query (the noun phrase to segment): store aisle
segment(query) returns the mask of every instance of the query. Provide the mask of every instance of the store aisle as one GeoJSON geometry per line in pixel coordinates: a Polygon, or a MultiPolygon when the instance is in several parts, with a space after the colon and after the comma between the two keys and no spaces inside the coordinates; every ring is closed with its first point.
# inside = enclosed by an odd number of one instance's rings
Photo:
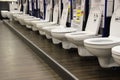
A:
{"type": "Polygon", "coordinates": [[[0,80],[62,80],[47,64],[36,55],[35,54],[25,43],[10,30],[4,25],[2,21],[0,21],[0,80]]]}

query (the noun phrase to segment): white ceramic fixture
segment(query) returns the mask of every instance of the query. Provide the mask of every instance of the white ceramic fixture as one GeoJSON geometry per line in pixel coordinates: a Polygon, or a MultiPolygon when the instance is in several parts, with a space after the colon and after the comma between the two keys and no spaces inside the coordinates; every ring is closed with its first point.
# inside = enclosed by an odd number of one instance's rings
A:
{"type": "Polygon", "coordinates": [[[120,12],[120,7],[116,9],[116,12],[115,10],[112,16],[110,27],[110,36],[106,38],[101,38],[87,39],[84,41],[84,44],[86,47],[91,53],[92,54],[96,56],[97,56],[100,66],[104,68],[113,67],[118,66],[118,64],[116,64],[116,63],[113,59],[111,51],[111,48],[120,44],[120,33],[119,29],[120,23],[120,14],[119,16],[120,12]]]}
{"type": "Polygon", "coordinates": [[[112,56],[116,63],[120,66],[120,45],[118,46],[116,46],[112,48],[112,56]]]}
{"type": "MultiPolygon", "coordinates": [[[[79,31],[71,33],[69,33],[65,35],[68,41],[76,45],[78,49],[78,52],[80,56],[94,56],[88,52],[84,46],[83,41],[86,39],[94,37],[98,37],[98,32],[100,27],[101,21],[102,17],[101,19],[102,15],[102,11],[98,8],[94,8],[93,10],[92,8],[88,17],[87,25],[86,26],[85,31],[79,31]]],[[[69,47],[69,44],[68,45],[69,47]]]]}

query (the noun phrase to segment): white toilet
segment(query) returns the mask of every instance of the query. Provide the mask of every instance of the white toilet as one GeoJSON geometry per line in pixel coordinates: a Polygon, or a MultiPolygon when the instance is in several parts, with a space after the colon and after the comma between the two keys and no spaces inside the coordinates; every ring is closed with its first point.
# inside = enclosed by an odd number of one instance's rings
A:
{"type": "Polygon", "coordinates": [[[20,24],[23,25],[27,25],[24,23],[24,19],[32,18],[36,18],[34,16],[26,15],[22,15],[18,17],[17,17],[20,24]]]}
{"type": "Polygon", "coordinates": [[[40,21],[41,19],[36,17],[32,17],[28,16],[30,17],[24,18],[23,17],[22,21],[27,28],[32,28],[31,25],[32,27],[31,21],[40,21]]]}
{"type": "Polygon", "coordinates": [[[116,46],[112,48],[112,56],[116,63],[120,66],[120,45],[118,46],[116,46]]]}
{"type": "Polygon", "coordinates": [[[74,16],[75,14],[75,19],[73,19],[71,23],[71,27],[67,28],[67,27],[55,29],[51,31],[52,36],[53,38],[53,42],[57,39],[61,41],[62,43],[62,47],[65,49],[70,49],[72,47],[77,47],[73,44],[68,42],[68,41],[65,36],[66,33],[72,33],[78,31],[82,31],[83,22],[84,18],[85,6],[85,0],[82,0],[81,3],[80,5],[80,3],[78,0],[79,3],[76,4],[77,6],[73,14],[74,16]],[[81,16],[76,16],[79,15],[81,16]]]}
{"type": "Polygon", "coordinates": [[[49,23],[50,19],[50,11],[51,7],[50,9],[50,4],[48,4],[46,9],[45,20],[35,21],[30,21],[30,22],[32,25],[32,30],[34,31],[38,31],[40,29],[37,28],[37,24],[44,23],[49,23]]]}
{"type": "MultiPolygon", "coordinates": [[[[14,20],[14,15],[16,14],[18,14],[18,15],[17,15],[16,15],[16,19],[18,16],[19,15],[21,15],[25,15],[25,14],[27,10],[27,2],[26,2],[23,4],[24,8],[23,13],[21,10],[20,12],[21,6],[20,4],[18,8],[18,9],[19,10],[9,11],[7,15],[10,20],[14,20]]],[[[22,18],[24,18],[23,16],[22,18]]]]}
{"type": "Polygon", "coordinates": [[[35,16],[31,16],[28,14],[26,14],[27,10],[27,2],[23,4],[24,8],[23,12],[20,13],[20,8],[17,14],[17,12],[13,13],[11,13],[11,15],[13,19],[14,20],[20,22],[21,25],[25,25],[24,19],[25,19],[29,18],[27,19],[32,18],[35,16]]]}
{"type": "MultiPolygon", "coordinates": [[[[47,39],[51,39],[52,38],[51,34],[51,30],[56,28],[65,27],[66,25],[67,18],[68,14],[68,2],[70,1],[66,0],[62,1],[63,0],[59,0],[58,5],[58,9],[59,15],[57,16],[59,16],[58,20],[58,24],[48,26],[42,27],[42,31],[46,33],[45,34],[47,38],[47,39]],[[62,7],[61,2],[63,3],[63,7],[62,14],[61,13],[61,5],[62,7]]],[[[59,41],[58,40],[58,42],[59,42],[59,41]]]]}
{"type": "MultiPolygon", "coordinates": [[[[93,8],[95,9],[91,9],[89,14],[87,23],[85,31],[79,31],[71,33],[69,33],[65,34],[65,36],[69,42],[70,42],[76,45],[78,49],[78,52],[80,56],[94,56],[88,52],[84,46],[83,41],[86,39],[94,37],[98,37],[98,32],[100,27],[101,21],[102,17],[101,19],[102,15],[102,11],[98,8],[93,8]]],[[[68,45],[69,47],[69,44],[68,45]]]]}
{"type": "Polygon", "coordinates": [[[91,54],[92,54],[98,57],[98,59],[100,66],[104,68],[118,66],[118,64],[116,64],[116,63],[113,59],[111,51],[111,48],[115,46],[120,44],[120,33],[119,29],[120,23],[120,14],[119,16],[120,11],[120,7],[118,8],[117,8],[115,12],[113,14],[111,19],[110,30],[110,36],[107,38],[100,38],[86,39],[84,42],[84,44],[91,54]]]}
{"type": "Polygon", "coordinates": [[[13,19],[13,15],[16,14],[23,14],[23,12],[17,11],[10,11],[7,13],[7,17],[11,20],[13,19]]]}
{"type": "MultiPolygon", "coordinates": [[[[18,18],[19,16],[23,15],[23,12],[19,13],[16,13],[12,14],[12,19],[15,21],[19,21],[18,18]]],[[[25,15],[25,14],[24,13],[24,15],[25,15]]],[[[26,13],[26,15],[27,15],[27,14],[26,13]]]]}
{"type": "Polygon", "coordinates": [[[26,28],[31,29],[32,28],[32,24],[31,21],[40,21],[42,19],[38,18],[34,17],[36,18],[26,19],[24,19],[24,22],[26,26],[26,28]]]}
{"type": "Polygon", "coordinates": [[[35,26],[39,29],[39,33],[42,35],[45,35],[45,33],[43,29],[44,27],[48,26],[52,26],[57,25],[58,21],[58,4],[56,4],[54,8],[53,15],[53,22],[44,23],[40,23],[39,25],[39,23],[35,26]]]}
{"type": "Polygon", "coordinates": [[[60,43],[61,41],[57,39],[54,39],[51,34],[51,31],[54,29],[60,29],[66,27],[67,18],[68,14],[68,8],[64,8],[62,14],[60,21],[60,24],[57,24],[53,26],[54,25],[42,28],[45,33],[47,38],[49,39],[52,38],[53,39],[53,43],[56,44],[60,43]]]}

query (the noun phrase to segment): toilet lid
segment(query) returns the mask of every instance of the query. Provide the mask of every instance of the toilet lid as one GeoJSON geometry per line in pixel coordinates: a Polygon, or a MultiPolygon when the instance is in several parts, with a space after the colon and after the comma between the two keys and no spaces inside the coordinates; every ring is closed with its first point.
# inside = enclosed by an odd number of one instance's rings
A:
{"type": "Polygon", "coordinates": [[[53,31],[51,32],[58,33],[63,33],[70,32],[74,32],[78,30],[74,28],[65,28],[61,26],[61,28],[51,30],[53,31]]]}
{"type": "Polygon", "coordinates": [[[120,46],[116,46],[112,48],[112,53],[116,55],[120,55],[120,46]]]}
{"type": "Polygon", "coordinates": [[[111,48],[119,44],[120,44],[120,40],[116,38],[112,38],[111,37],[107,38],[98,38],[86,39],[84,42],[86,46],[87,44],[87,46],[95,48],[95,47],[98,48],[111,48]]]}

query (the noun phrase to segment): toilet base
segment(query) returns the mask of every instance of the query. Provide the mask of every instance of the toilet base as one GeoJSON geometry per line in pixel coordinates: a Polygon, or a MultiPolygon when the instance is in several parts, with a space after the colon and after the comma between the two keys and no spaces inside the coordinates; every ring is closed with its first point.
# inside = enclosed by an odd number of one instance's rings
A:
{"type": "Polygon", "coordinates": [[[11,18],[8,20],[13,21],[13,19],[11,18]]]}
{"type": "MultiPolygon", "coordinates": [[[[20,19],[19,23],[23,26],[24,26],[24,24],[20,19]]],[[[12,19],[9,20],[12,21],[12,19]]]]}
{"type": "Polygon", "coordinates": [[[84,57],[87,56],[85,57],[90,56],[95,56],[93,55],[86,49],[84,45],[80,45],[79,47],[78,45],[78,51],[79,55],[84,57]]]}
{"type": "Polygon", "coordinates": [[[53,37],[49,36],[51,35],[45,34],[47,39],[51,39],[53,37]]]}
{"type": "Polygon", "coordinates": [[[113,53],[112,52],[112,56],[115,62],[120,65],[120,57],[117,55],[113,53]]]}
{"type": "Polygon", "coordinates": [[[62,47],[65,49],[77,48],[78,47],[73,44],[69,42],[65,41],[62,42],[62,47]]]}
{"type": "Polygon", "coordinates": [[[44,35],[45,35],[45,32],[44,31],[40,31],[39,29],[39,34],[44,35]]]}
{"type": "Polygon", "coordinates": [[[26,25],[26,28],[31,29],[32,27],[28,25],[26,25]]]}
{"type": "Polygon", "coordinates": [[[61,41],[57,39],[53,38],[52,39],[53,44],[57,44],[61,43],[61,41]]]}
{"type": "Polygon", "coordinates": [[[98,59],[100,66],[104,68],[117,67],[119,66],[114,60],[112,57],[98,57],[98,59]]]}
{"type": "Polygon", "coordinates": [[[34,31],[38,31],[38,30],[36,27],[32,27],[33,32],[34,31]]]}

